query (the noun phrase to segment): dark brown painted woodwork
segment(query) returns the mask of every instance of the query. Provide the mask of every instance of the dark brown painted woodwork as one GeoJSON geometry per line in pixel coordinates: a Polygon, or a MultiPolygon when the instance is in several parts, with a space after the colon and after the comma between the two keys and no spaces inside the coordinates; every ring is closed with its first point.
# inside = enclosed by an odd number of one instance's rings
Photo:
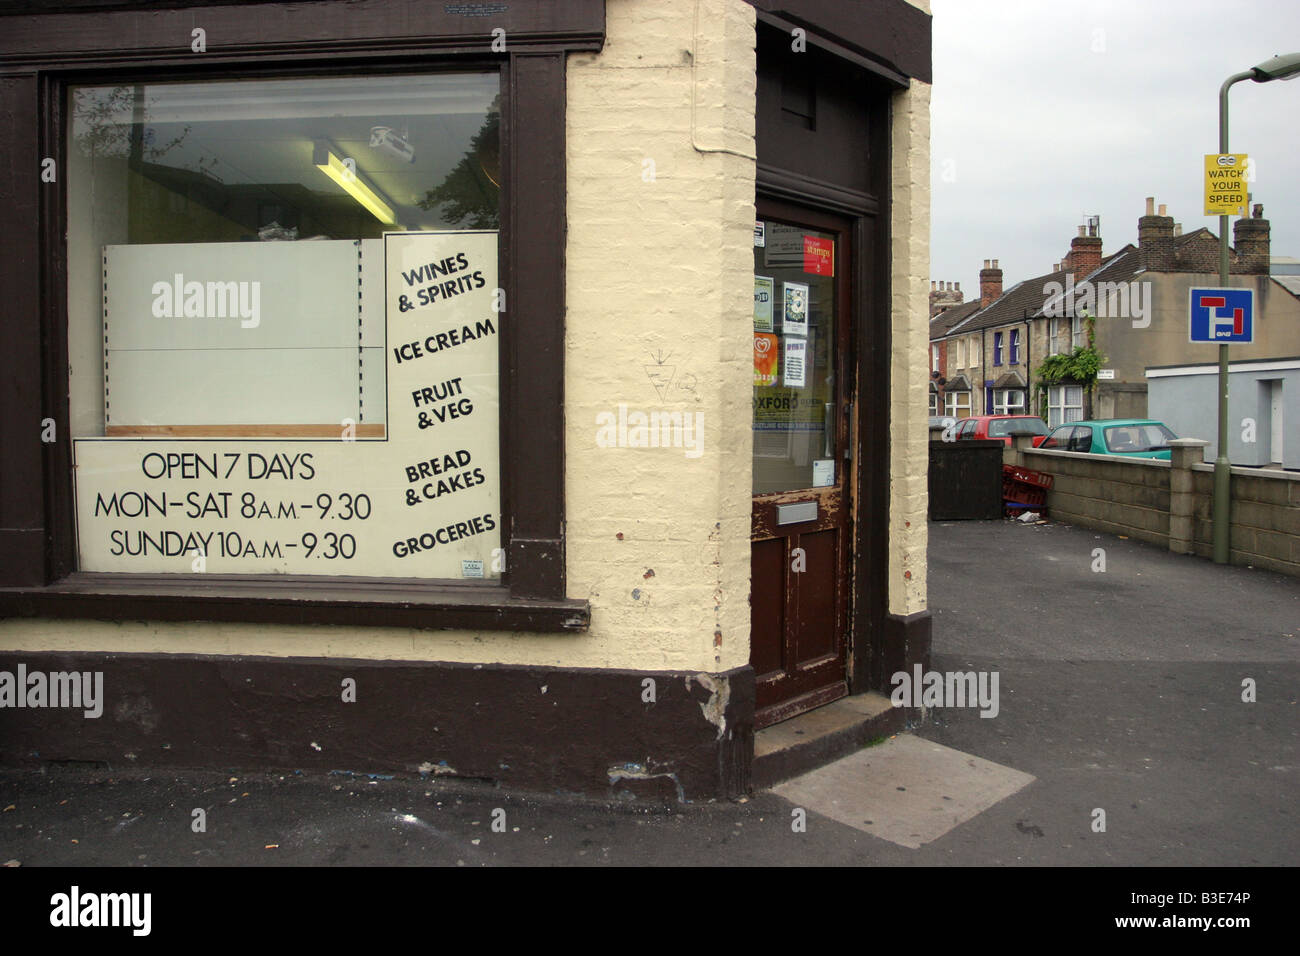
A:
{"type": "Polygon", "coordinates": [[[563,522],[564,480],[563,413],[565,282],[565,57],[561,54],[513,56],[508,73],[510,129],[503,151],[510,188],[503,244],[508,251],[506,276],[507,312],[503,318],[502,403],[503,466],[503,510],[510,536],[506,559],[512,595],[557,598],[565,597],[563,522]]]}
{"type": "MultiPolygon", "coordinates": [[[[39,104],[37,79],[33,76],[0,76],[0,207],[5,213],[0,235],[0,288],[3,292],[3,347],[0,351],[0,495],[0,585],[35,585],[45,582],[45,510],[42,480],[41,404],[39,303],[40,299],[40,237],[39,226],[41,159],[35,136],[39,104]]],[[[48,192],[60,188],[55,184],[43,184],[48,192]]]]}
{"type": "Polygon", "coordinates": [[[68,66],[83,63],[94,68],[108,60],[151,67],[164,62],[188,67],[213,66],[217,60],[301,60],[314,58],[328,61],[340,55],[457,53],[481,56],[490,55],[493,28],[506,30],[507,50],[599,50],[604,43],[604,0],[513,0],[491,17],[471,15],[472,2],[432,3],[422,0],[323,0],[289,3],[264,0],[248,10],[244,3],[135,3],[114,5],[113,9],[93,9],[83,0],[37,14],[13,12],[14,3],[7,3],[0,31],[0,62],[12,65],[68,66]],[[206,52],[192,52],[192,29],[204,29],[206,52]]]}
{"type": "Polygon", "coordinates": [[[932,17],[904,0],[748,0],[770,22],[779,23],[789,40],[789,26],[802,27],[808,31],[810,42],[821,41],[839,56],[851,62],[858,58],[883,66],[893,73],[932,83],[931,62],[932,17]]]}
{"type": "MultiPolygon", "coordinates": [[[[852,692],[889,689],[883,662],[928,655],[929,612],[903,617],[888,614],[888,521],[891,329],[889,196],[890,192],[890,98],[897,87],[842,60],[831,74],[846,76],[840,94],[818,102],[814,131],[783,119],[780,109],[781,74],[789,65],[790,33],[759,22],[757,134],[759,198],[841,213],[851,218],[854,256],[850,264],[856,373],[851,440],[853,453],[849,481],[855,512],[851,552],[852,580],[849,614],[849,687],[852,692]],[[865,128],[865,149],[852,158],[860,168],[850,170],[840,160],[851,156],[836,131],[849,122],[865,128]],[[804,141],[802,153],[783,141],[791,135],[804,141]],[[853,102],[845,99],[844,90],[852,91],[853,102]]],[[[755,2],[760,11],[778,8],[777,0],[755,2]]],[[[790,13],[800,0],[783,0],[778,6],[790,13]]],[[[924,79],[928,74],[929,40],[924,45],[924,79]]],[[[825,52],[811,49],[804,56],[830,57],[825,52]]],[[[871,32],[877,28],[864,19],[862,29],[871,32]]]]}
{"type": "Polygon", "coordinates": [[[363,0],[353,3],[258,3],[255,12],[231,5],[204,5],[202,24],[184,3],[73,3],[54,17],[25,13],[30,4],[0,2],[0,207],[7,211],[0,242],[0,287],[4,288],[6,348],[0,352],[0,436],[6,453],[0,467],[0,616],[12,615],[337,624],[556,630],[587,626],[588,603],[567,600],[564,579],[563,423],[565,156],[565,52],[600,50],[604,33],[604,0],[512,2],[490,20],[468,14],[472,4],[426,4],[417,0],[363,0]],[[471,588],[397,578],[235,580],[223,576],[77,575],[67,398],[66,291],[63,110],[67,85],[134,78],[227,80],[252,77],[391,72],[441,68],[502,70],[502,151],[507,185],[502,206],[500,269],[509,307],[501,322],[502,526],[508,565],[503,583],[471,588]],[[507,30],[508,55],[490,55],[491,27],[507,30]],[[58,160],[56,184],[40,183],[40,159],[58,160]],[[189,52],[192,27],[206,29],[207,53],[189,52]],[[40,422],[53,417],[59,441],[40,443],[40,422]]]}
{"type": "Polygon", "coordinates": [[[847,694],[848,613],[850,582],[851,498],[847,491],[851,477],[842,453],[849,440],[852,375],[850,269],[853,253],[849,240],[852,223],[842,218],[760,198],[757,204],[758,218],[796,225],[834,236],[835,246],[835,365],[835,405],[830,423],[835,435],[835,483],[831,486],[753,495],[752,501],[751,558],[751,660],[756,682],[756,726],[761,727],[847,694]],[[778,509],[782,504],[817,501],[817,519],[785,526],[778,524],[778,509]],[[804,550],[805,570],[793,571],[794,549],[804,550]]]}
{"type": "Polygon", "coordinates": [[[47,766],[70,762],[120,765],[125,752],[137,768],[271,768],[433,776],[521,790],[664,802],[735,798],[749,791],[753,746],[753,679],[747,667],[712,675],[707,686],[692,672],[612,670],[401,661],[95,653],[2,653],[0,669],[14,673],[20,662],[30,671],[103,672],[103,715],[91,720],[78,708],[6,709],[0,743],[0,766],[47,766]],[[343,678],[356,681],[356,703],[339,703],[343,678]],[[655,681],[656,702],[642,702],[644,679],[655,681]]]}

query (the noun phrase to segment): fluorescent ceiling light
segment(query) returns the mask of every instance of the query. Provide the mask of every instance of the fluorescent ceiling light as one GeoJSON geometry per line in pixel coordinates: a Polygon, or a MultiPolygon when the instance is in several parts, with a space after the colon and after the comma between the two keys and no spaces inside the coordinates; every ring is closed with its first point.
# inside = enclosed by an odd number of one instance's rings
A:
{"type": "Polygon", "coordinates": [[[379,220],[383,223],[390,225],[396,224],[395,212],[366,183],[327,146],[319,143],[315,146],[313,160],[315,165],[379,220]]]}

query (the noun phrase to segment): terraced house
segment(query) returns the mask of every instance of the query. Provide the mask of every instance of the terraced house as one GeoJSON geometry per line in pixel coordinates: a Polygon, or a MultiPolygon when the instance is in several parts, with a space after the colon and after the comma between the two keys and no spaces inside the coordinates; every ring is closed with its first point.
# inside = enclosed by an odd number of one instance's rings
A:
{"type": "MultiPolygon", "coordinates": [[[[1051,425],[1091,418],[1147,417],[1147,369],[1217,361],[1214,349],[1188,341],[1188,293],[1193,286],[1218,286],[1218,237],[1204,227],[1187,232],[1150,199],[1138,223],[1138,241],[1104,257],[1097,220],[1081,225],[1066,255],[1050,272],[1027,279],[1004,291],[997,260],[984,262],[980,301],[947,306],[931,319],[932,382],[934,415],[1039,414],[1051,425]],[[1036,373],[1045,358],[1088,344],[1088,317],[1093,320],[1094,342],[1103,359],[1100,376],[1092,389],[1072,381],[1040,383],[1036,373]]],[[[1231,284],[1255,288],[1257,322],[1253,344],[1233,347],[1233,362],[1300,356],[1300,300],[1292,289],[1269,275],[1270,225],[1258,203],[1250,216],[1235,221],[1230,258],[1231,284]]]]}

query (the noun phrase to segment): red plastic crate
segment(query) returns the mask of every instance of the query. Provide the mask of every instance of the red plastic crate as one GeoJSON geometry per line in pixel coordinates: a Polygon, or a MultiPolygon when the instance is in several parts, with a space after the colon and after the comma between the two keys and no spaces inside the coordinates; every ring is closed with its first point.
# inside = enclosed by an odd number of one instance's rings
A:
{"type": "Polygon", "coordinates": [[[1045,489],[1049,489],[1053,486],[1054,476],[1029,469],[1003,464],[1004,484],[1008,478],[1015,481],[1045,489]]]}
{"type": "Polygon", "coordinates": [[[1035,510],[1044,515],[1047,513],[1046,502],[1047,492],[1053,484],[1053,476],[1031,470],[1008,465],[1003,465],[1002,494],[1005,514],[1015,516],[1026,511],[1035,510]]]}

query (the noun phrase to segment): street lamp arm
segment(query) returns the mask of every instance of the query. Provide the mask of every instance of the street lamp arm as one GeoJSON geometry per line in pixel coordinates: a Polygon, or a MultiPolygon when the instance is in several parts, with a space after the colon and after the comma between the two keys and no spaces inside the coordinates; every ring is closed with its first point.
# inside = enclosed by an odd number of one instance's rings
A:
{"type": "Polygon", "coordinates": [[[1226,79],[1221,86],[1219,94],[1219,150],[1221,154],[1228,152],[1228,95],[1230,87],[1236,83],[1246,80],[1257,80],[1256,69],[1246,71],[1235,74],[1226,79]]]}

